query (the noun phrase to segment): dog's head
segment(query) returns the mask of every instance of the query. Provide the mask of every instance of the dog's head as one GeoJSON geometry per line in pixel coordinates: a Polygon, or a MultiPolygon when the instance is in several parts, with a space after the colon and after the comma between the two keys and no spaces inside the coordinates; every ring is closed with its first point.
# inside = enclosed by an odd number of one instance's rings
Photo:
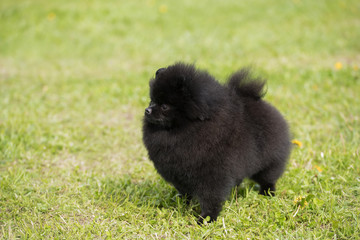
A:
{"type": "Polygon", "coordinates": [[[210,117],[210,103],[209,98],[211,98],[207,90],[209,85],[205,83],[210,80],[214,82],[212,77],[205,72],[197,71],[194,66],[180,63],[178,63],[165,68],[161,68],[157,70],[154,78],[150,80],[150,96],[151,100],[150,104],[145,110],[145,120],[151,123],[166,127],[172,127],[187,121],[201,120],[202,121],[210,117]]]}

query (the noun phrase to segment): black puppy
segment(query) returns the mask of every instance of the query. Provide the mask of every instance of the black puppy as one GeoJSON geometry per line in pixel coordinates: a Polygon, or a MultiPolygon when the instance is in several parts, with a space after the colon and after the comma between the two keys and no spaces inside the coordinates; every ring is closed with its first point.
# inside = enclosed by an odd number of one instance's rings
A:
{"type": "Polygon", "coordinates": [[[282,116],[273,106],[262,100],[265,81],[258,79],[252,79],[248,70],[242,69],[231,76],[226,85],[220,85],[208,72],[196,70],[194,66],[181,63],[157,70],[155,78],[150,80],[150,95],[151,101],[149,107],[145,109],[145,115],[143,123],[143,141],[148,151],[149,157],[153,162],[160,175],[167,181],[173,184],[181,194],[190,198],[195,197],[199,200],[202,211],[198,222],[202,222],[205,217],[210,216],[210,221],[215,220],[222,208],[222,203],[230,193],[232,188],[241,183],[244,178],[248,177],[260,184],[260,193],[266,195],[274,194],[276,182],[283,172],[290,152],[290,143],[288,125],[282,116]]]}

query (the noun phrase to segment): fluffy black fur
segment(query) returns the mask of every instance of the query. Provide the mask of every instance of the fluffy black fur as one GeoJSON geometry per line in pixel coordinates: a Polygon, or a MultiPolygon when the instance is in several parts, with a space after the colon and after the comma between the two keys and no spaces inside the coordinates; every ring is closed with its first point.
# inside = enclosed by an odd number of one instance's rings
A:
{"type": "Polygon", "coordinates": [[[148,151],[149,156],[160,175],[167,181],[173,184],[181,194],[190,198],[194,197],[198,199],[202,210],[199,222],[209,215],[211,221],[216,219],[222,207],[222,203],[227,197],[233,187],[241,183],[246,176],[260,184],[260,194],[269,195],[274,194],[276,182],[283,172],[290,152],[290,143],[288,126],[282,115],[272,106],[263,100],[265,80],[253,79],[247,69],[242,69],[231,76],[226,85],[221,85],[207,72],[198,70],[192,65],[177,63],[166,68],[162,68],[157,71],[155,77],[150,82],[150,106],[146,108],[143,124],[143,141],[148,151]]]}

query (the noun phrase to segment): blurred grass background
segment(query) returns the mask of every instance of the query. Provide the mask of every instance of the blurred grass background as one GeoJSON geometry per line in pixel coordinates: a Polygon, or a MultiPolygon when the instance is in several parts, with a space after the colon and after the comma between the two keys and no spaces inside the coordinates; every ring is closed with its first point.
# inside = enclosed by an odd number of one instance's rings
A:
{"type": "Polygon", "coordinates": [[[156,238],[237,238],[281,238],[325,238],[356,239],[360,237],[359,165],[360,119],[359,97],[360,87],[360,1],[312,1],[308,0],[202,1],[147,0],[137,1],[85,1],[1,0],[0,5],[0,237],[5,239],[26,238],[99,238],[156,238]],[[246,181],[226,203],[217,223],[201,228],[195,224],[196,203],[187,208],[176,196],[176,192],[157,175],[150,162],[141,141],[141,120],[144,108],[148,103],[148,80],[158,68],[171,64],[176,61],[185,61],[206,69],[223,82],[230,73],[241,67],[251,65],[260,74],[268,79],[268,92],[266,99],[280,109],[290,123],[294,137],[302,143],[302,147],[295,146],[286,172],[278,185],[279,195],[272,199],[264,198],[251,191],[252,184],[246,181]]]}

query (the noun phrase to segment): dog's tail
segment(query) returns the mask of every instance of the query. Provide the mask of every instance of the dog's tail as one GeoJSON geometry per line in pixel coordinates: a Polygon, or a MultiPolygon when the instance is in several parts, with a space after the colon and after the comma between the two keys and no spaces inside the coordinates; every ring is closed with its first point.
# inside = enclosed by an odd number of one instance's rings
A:
{"type": "Polygon", "coordinates": [[[228,87],[238,95],[242,97],[246,97],[251,98],[257,100],[261,99],[266,93],[266,90],[264,90],[264,85],[265,87],[266,81],[263,79],[259,78],[255,78],[252,76],[249,68],[243,68],[236,72],[230,76],[227,83],[228,87]]]}

